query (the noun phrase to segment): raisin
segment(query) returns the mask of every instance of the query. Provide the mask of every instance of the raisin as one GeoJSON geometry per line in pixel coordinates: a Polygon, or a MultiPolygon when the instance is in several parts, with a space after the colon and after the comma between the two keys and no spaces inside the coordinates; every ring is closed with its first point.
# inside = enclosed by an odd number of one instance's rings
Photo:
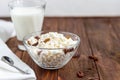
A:
{"type": "Polygon", "coordinates": [[[81,78],[84,77],[84,73],[80,71],[77,72],[77,77],[81,78]]]}
{"type": "Polygon", "coordinates": [[[44,40],[44,43],[48,42],[49,40],[50,42],[50,38],[48,38],[44,40]]]}

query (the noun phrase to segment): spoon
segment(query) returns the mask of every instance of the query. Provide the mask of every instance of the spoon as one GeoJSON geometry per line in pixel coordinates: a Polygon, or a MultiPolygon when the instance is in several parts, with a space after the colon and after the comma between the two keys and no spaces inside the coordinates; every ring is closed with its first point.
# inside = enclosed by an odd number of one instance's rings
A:
{"type": "Polygon", "coordinates": [[[21,73],[26,74],[31,74],[27,72],[29,71],[24,71],[14,65],[14,61],[9,57],[7,56],[3,56],[1,59],[2,61],[6,63],[20,71],[21,73]]]}

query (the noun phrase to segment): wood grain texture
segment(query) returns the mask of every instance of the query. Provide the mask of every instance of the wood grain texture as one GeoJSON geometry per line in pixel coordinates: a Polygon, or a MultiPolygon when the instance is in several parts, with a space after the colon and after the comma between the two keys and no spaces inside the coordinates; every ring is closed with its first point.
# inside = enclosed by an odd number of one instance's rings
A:
{"type": "MultiPolygon", "coordinates": [[[[68,18],[62,17],[64,18],[53,17],[55,18],[46,18],[44,19],[43,30],[56,31],[65,31],[74,33],[80,36],[81,40],[81,42],[77,52],[75,55],[79,56],[78,57],[72,58],[69,63],[62,68],[58,70],[47,70],[43,69],[36,65],[30,57],[27,52],[18,50],[17,45],[16,37],[12,38],[7,41],[7,44],[14,53],[22,60],[26,63],[35,71],[37,78],[37,80],[120,80],[120,18],[115,17],[111,18],[102,18],[98,17],[94,18],[73,18],[75,17],[68,18]],[[84,74],[85,75],[81,78],[78,78],[76,74],[78,71],[82,71],[84,74]],[[94,61],[93,59],[89,59],[88,56],[94,56],[98,58],[98,61],[94,61]]],[[[9,20],[11,19],[5,18],[5,20],[9,20]]]]}
{"type": "Polygon", "coordinates": [[[85,20],[86,28],[86,32],[88,36],[89,41],[93,54],[93,55],[97,56],[99,61],[97,62],[96,63],[97,68],[99,73],[100,79],[101,80],[120,80],[120,65],[118,60],[120,59],[118,58],[117,60],[118,55],[119,56],[120,48],[119,50],[120,46],[120,44],[119,46],[120,41],[118,37],[117,36],[118,32],[117,34],[116,31],[113,30],[113,27],[117,26],[110,23],[114,23],[114,19],[113,22],[108,19],[87,19],[89,20],[85,20]]]}

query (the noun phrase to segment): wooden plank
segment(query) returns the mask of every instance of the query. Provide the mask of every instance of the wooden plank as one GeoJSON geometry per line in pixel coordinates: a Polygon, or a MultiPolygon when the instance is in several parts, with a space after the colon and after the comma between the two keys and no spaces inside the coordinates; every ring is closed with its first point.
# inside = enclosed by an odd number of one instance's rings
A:
{"type": "Polygon", "coordinates": [[[58,25],[58,19],[56,18],[45,18],[43,25],[43,29],[41,30],[50,31],[57,31],[58,25]]]}
{"type": "Polygon", "coordinates": [[[87,33],[93,54],[95,56],[99,59],[98,60],[96,63],[100,78],[100,80],[120,80],[120,65],[118,61],[116,60],[119,60],[115,58],[115,52],[118,51],[119,53],[120,49],[116,49],[119,48],[120,48],[120,44],[119,46],[120,41],[117,36],[115,32],[114,32],[111,24],[109,19],[105,18],[107,19],[96,19],[92,18],[94,19],[86,19],[85,21],[86,33],[87,33]]]}
{"type": "Polygon", "coordinates": [[[67,28],[66,23],[66,19],[64,18],[59,18],[58,21],[58,30],[61,31],[66,31],[66,26],[67,28]]]}
{"type": "Polygon", "coordinates": [[[11,50],[20,58],[22,58],[23,52],[25,51],[20,51],[17,46],[18,43],[16,37],[9,39],[6,43],[11,50]]]}
{"type": "Polygon", "coordinates": [[[59,69],[58,74],[58,78],[59,76],[61,80],[87,80],[94,77],[97,78],[98,78],[98,76],[97,72],[96,67],[93,60],[89,60],[88,57],[88,56],[92,55],[91,53],[91,49],[90,49],[86,34],[85,35],[85,31],[83,21],[82,19],[72,19],[66,18],[68,19],[64,18],[66,19],[60,19],[60,21],[58,25],[61,26],[61,22],[62,24],[63,27],[60,27],[59,26],[59,30],[65,29],[63,28],[65,26],[66,26],[65,31],[74,32],[72,33],[78,34],[81,38],[81,43],[77,53],[78,55],[79,53],[80,57],[74,58],[72,58],[72,59],[68,64],[63,67],[64,68],[59,69]],[[78,71],[82,71],[85,75],[84,77],[80,78],[78,78],[76,74],[78,71]],[[89,70],[90,69],[92,70],[89,70]]]}
{"type": "Polygon", "coordinates": [[[114,27],[112,27],[118,38],[120,39],[120,30],[119,32],[120,28],[120,18],[113,18],[115,19],[110,19],[111,23],[111,25],[114,27]]]}

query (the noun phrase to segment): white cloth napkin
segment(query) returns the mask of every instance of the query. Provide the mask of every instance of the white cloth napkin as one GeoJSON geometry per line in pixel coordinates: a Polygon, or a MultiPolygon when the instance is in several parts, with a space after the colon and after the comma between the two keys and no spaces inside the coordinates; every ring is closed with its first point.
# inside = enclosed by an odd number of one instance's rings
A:
{"type": "Polygon", "coordinates": [[[16,36],[16,33],[12,22],[8,21],[0,20],[0,38],[5,42],[11,37],[12,37],[16,36]]]}
{"type": "Polygon", "coordinates": [[[26,64],[19,59],[8,47],[4,42],[5,42],[10,38],[16,35],[13,25],[11,22],[8,22],[0,20],[0,80],[36,80],[36,77],[34,71],[26,64]],[[29,74],[23,74],[14,68],[3,62],[1,59],[2,56],[8,56],[13,59],[14,63],[14,65],[18,67],[23,70],[27,70],[31,73],[29,74]]]}

